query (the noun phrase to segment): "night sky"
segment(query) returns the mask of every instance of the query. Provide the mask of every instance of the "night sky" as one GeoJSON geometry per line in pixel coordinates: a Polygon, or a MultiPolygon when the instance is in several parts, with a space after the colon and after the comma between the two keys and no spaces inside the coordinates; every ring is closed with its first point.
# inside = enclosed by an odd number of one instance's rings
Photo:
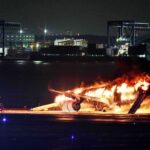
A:
{"type": "Polygon", "coordinates": [[[74,33],[87,34],[93,34],[102,35],[106,33],[106,21],[109,20],[123,19],[130,20],[128,19],[140,21],[150,22],[150,0],[0,0],[0,19],[3,19],[9,21],[22,22],[23,26],[28,28],[28,30],[37,31],[41,31],[45,24],[51,33],[57,33],[66,32],[68,29],[74,33]]]}

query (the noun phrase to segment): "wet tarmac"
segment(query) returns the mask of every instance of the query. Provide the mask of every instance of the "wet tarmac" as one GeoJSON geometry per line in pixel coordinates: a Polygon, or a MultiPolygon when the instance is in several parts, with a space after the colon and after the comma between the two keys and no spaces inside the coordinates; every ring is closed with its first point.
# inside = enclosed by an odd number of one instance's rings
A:
{"type": "Polygon", "coordinates": [[[24,113],[19,112],[17,113],[5,112],[0,115],[0,149],[9,150],[9,149],[16,150],[38,150],[66,150],[89,149],[87,150],[114,149],[120,150],[125,149],[149,149],[150,143],[150,114],[140,115],[139,114],[133,115],[121,115],[103,114],[75,113],[69,113],[53,112],[48,114],[48,112],[42,113],[36,112],[36,113],[24,111],[24,113]]]}

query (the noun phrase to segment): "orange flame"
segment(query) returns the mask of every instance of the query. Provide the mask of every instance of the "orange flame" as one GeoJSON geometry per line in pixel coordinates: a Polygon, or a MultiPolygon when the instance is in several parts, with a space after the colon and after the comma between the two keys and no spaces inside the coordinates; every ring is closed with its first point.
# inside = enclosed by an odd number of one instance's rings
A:
{"type": "MultiPolygon", "coordinates": [[[[88,99],[82,102],[85,103],[90,103],[91,105],[85,105],[86,107],[81,107],[81,111],[85,109],[86,109],[87,111],[87,106],[90,106],[93,112],[93,108],[94,106],[95,110],[100,107],[96,104],[99,102],[103,103],[109,106],[109,107],[106,111],[106,112],[117,113],[124,113],[128,112],[131,107],[137,98],[139,94],[140,89],[145,91],[149,90],[150,82],[150,77],[148,74],[143,74],[145,73],[134,76],[124,76],[116,79],[112,81],[104,82],[101,81],[94,84],[90,86],[77,88],[65,92],[70,93],[76,96],[76,97],[80,99],[80,96],[84,96],[88,99]]],[[[64,94],[60,94],[55,98],[55,102],[63,104],[65,101],[69,101],[76,100],[67,96],[64,94]]],[[[146,109],[150,107],[150,98],[146,98],[146,99],[141,106],[141,108],[137,111],[139,112],[150,112],[150,108],[149,111],[146,109]]]]}

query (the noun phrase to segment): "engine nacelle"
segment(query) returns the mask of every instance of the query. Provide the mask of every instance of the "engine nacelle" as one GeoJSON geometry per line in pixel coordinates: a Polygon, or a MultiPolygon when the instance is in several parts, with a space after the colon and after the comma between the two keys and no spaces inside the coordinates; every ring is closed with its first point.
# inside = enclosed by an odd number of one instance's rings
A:
{"type": "Polygon", "coordinates": [[[65,112],[74,112],[79,111],[81,107],[79,102],[75,101],[71,100],[73,101],[69,100],[71,101],[65,101],[62,105],[62,110],[65,112]]]}

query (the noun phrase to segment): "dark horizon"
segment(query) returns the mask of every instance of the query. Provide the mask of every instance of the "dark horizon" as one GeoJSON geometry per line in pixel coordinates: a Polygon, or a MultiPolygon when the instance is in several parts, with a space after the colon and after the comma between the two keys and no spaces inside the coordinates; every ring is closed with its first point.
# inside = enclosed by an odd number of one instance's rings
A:
{"type": "Polygon", "coordinates": [[[101,1],[97,0],[92,1],[86,0],[75,0],[77,1],[69,0],[42,0],[44,1],[39,0],[33,1],[35,0],[21,0],[23,1],[17,0],[0,0],[0,20],[4,20],[18,22],[22,23],[23,27],[25,27],[29,30],[35,32],[42,32],[45,26],[46,26],[50,33],[60,33],[70,31],[74,34],[81,33],[79,34],[83,34],[106,35],[106,24],[108,20],[134,20],[146,22],[150,22],[150,13],[149,15],[150,4],[149,0],[144,0],[140,1],[132,0],[133,1],[128,0],[124,1],[116,0],[105,0],[101,1]]]}

